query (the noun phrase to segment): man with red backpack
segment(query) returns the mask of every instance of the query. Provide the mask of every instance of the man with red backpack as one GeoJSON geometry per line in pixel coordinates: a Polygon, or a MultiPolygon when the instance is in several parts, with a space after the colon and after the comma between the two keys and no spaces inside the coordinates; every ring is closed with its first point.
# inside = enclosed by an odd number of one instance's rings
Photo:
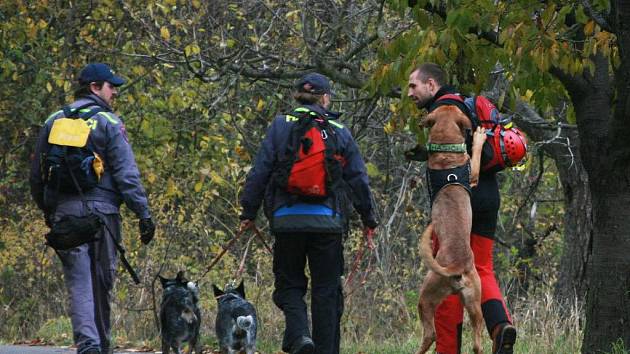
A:
{"type": "MultiPolygon", "coordinates": [[[[516,337],[516,332],[495,277],[493,266],[493,246],[500,200],[499,187],[495,172],[511,164],[519,162],[526,150],[526,143],[515,130],[505,134],[501,132],[510,129],[493,124],[493,128],[485,125],[479,117],[482,113],[476,104],[466,104],[465,100],[454,88],[446,85],[446,73],[435,63],[424,63],[410,74],[408,86],[408,95],[418,107],[426,109],[430,112],[444,104],[455,105],[473,120],[473,128],[480,125],[500,135],[495,139],[489,136],[484,145],[481,160],[481,168],[478,185],[472,189],[471,199],[473,219],[470,244],[474,254],[474,262],[480,278],[482,291],[481,306],[487,328],[493,340],[493,354],[511,354],[516,337]]],[[[450,295],[438,306],[435,316],[436,340],[436,352],[443,354],[455,354],[461,352],[461,342],[463,315],[463,307],[457,295],[450,295]]],[[[422,147],[418,147],[407,156],[407,158],[425,160],[427,151],[422,147]]],[[[470,152],[473,139],[467,139],[467,147],[470,152]]],[[[475,103],[489,102],[484,98],[478,97],[475,103]]]]}
{"type": "Polygon", "coordinates": [[[297,81],[294,97],[300,106],[288,114],[277,116],[271,124],[260,147],[252,169],[247,178],[242,198],[241,230],[252,226],[258,210],[264,199],[264,210],[275,238],[273,261],[273,270],[275,278],[274,302],[285,314],[285,330],[281,350],[291,353],[307,354],[311,353],[332,354],[339,353],[340,339],[340,321],[343,310],[343,299],[341,277],[344,268],[342,241],[342,235],[346,230],[350,210],[346,206],[345,184],[350,187],[354,206],[362,218],[365,236],[370,240],[377,224],[373,211],[372,198],[365,166],[357,146],[349,130],[336,121],[340,114],[328,110],[331,100],[331,87],[328,79],[319,73],[309,73],[297,81]],[[308,280],[304,273],[307,259],[311,277],[311,302],[312,336],[309,330],[307,310],[304,300],[308,280]]]}

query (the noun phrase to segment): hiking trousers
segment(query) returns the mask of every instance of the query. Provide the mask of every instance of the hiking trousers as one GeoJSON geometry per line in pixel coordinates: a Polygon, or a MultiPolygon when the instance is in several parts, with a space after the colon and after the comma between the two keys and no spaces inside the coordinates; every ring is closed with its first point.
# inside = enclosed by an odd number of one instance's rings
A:
{"type": "MultiPolygon", "coordinates": [[[[110,229],[116,240],[120,240],[121,226],[119,214],[113,212],[107,206],[95,207],[94,203],[100,205],[101,203],[88,201],[94,211],[101,216],[107,227],[102,227],[100,241],[84,244],[78,247],[63,251],[56,251],[62,263],[65,282],[70,302],[70,314],[73,331],[74,343],[77,347],[77,353],[81,354],[91,350],[97,350],[105,354],[110,350],[111,330],[110,316],[111,310],[111,292],[114,283],[117,257],[115,246],[111,236],[107,234],[110,229]]],[[[60,205],[57,209],[56,218],[66,214],[77,215],[87,212],[81,202],[77,205],[73,203],[69,205],[60,205]]]]}
{"type": "Polygon", "coordinates": [[[315,354],[338,354],[340,345],[340,321],[343,311],[343,297],[341,279],[344,264],[343,259],[342,234],[289,233],[276,233],[275,237],[273,261],[273,270],[275,278],[273,297],[274,302],[283,312],[285,316],[285,330],[282,345],[283,351],[289,352],[294,342],[304,336],[311,337],[315,344],[315,354]],[[308,279],[305,273],[305,267],[308,262],[311,279],[311,301],[312,335],[310,335],[307,308],[304,298],[307,291],[308,279]]]}
{"type": "MultiPolygon", "coordinates": [[[[488,332],[491,336],[494,326],[504,323],[513,323],[502,295],[493,270],[493,239],[473,233],[471,237],[471,246],[474,256],[475,267],[479,275],[481,283],[481,308],[488,332]]],[[[458,295],[450,295],[437,307],[434,321],[436,332],[436,352],[443,354],[461,354],[461,346],[463,315],[464,308],[458,295]]],[[[434,236],[434,252],[437,252],[438,242],[434,236]]]]}

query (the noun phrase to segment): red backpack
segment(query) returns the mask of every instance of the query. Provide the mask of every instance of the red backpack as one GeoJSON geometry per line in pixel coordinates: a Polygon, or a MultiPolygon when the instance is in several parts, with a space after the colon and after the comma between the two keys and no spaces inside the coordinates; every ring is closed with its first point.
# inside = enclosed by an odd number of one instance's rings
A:
{"type": "Polygon", "coordinates": [[[292,113],[297,116],[288,115],[286,119],[296,121],[292,128],[286,152],[286,160],[282,163],[278,176],[280,186],[288,192],[307,200],[320,200],[330,196],[340,180],[342,175],[342,157],[336,153],[336,133],[328,120],[315,114],[315,112],[299,112],[292,113]]]}
{"type": "Polygon", "coordinates": [[[492,159],[481,166],[481,171],[500,171],[508,167],[516,166],[525,160],[527,152],[527,141],[523,133],[513,125],[510,118],[502,118],[498,110],[494,104],[484,96],[464,97],[458,94],[447,94],[438,98],[437,102],[444,102],[441,104],[453,104],[459,107],[462,111],[468,115],[473,124],[473,130],[480,126],[486,129],[487,141],[492,146],[494,154],[492,159]]]}

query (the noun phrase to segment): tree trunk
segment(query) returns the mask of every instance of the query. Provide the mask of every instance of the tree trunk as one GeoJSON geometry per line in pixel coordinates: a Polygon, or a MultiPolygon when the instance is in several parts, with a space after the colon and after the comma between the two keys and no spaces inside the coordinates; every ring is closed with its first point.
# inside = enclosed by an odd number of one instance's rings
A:
{"type": "Polygon", "coordinates": [[[628,162],[620,162],[620,157],[627,155],[629,147],[627,134],[622,138],[612,138],[621,131],[626,131],[630,128],[627,105],[630,88],[627,74],[630,70],[630,66],[626,63],[615,73],[616,81],[611,77],[608,59],[601,55],[593,57],[595,71],[592,76],[586,72],[583,77],[588,84],[587,89],[572,97],[577,117],[584,165],[588,173],[593,203],[593,232],[592,251],[587,270],[587,280],[589,284],[586,308],[586,319],[582,353],[590,353],[610,352],[616,346],[630,348],[630,181],[628,177],[628,162]],[[618,101],[613,110],[613,99],[618,101]],[[613,92],[612,83],[617,85],[613,92]]]}
{"type": "MultiPolygon", "coordinates": [[[[566,119],[562,122],[551,122],[543,118],[526,103],[519,101],[515,105],[515,121],[518,127],[523,130],[530,139],[529,145],[539,144],[541,149],[555,161],[563,188],[565,212],[564,219],[564,234],[563,251],[558,271],[558,279],[555,289],[556,300],[562,303],[571,302],[576,298],[580,301],[585,301],[588,284],[586,277],[586,269],[590,254],[590,248],[592,237],[592,213],[590,188],[588,182],[588,177],[581,158],[579,137],[576,127],[566,123],[566,119]]],[[[491,82],[491,88],[485,94],[496,102],[503,92],[507,91],[508,85],[500,67],[496,67],[491,82]]]]}
{"type": "Polygon", "coordinates": [[[630,348],[630,217],[630,186],[624,181],[612,180],[603,176],[607,171],[602,171],[593,175],[591,185],[593,196],[594,228],[596,237],[593,237],[592,258],[589,264],[588,277],[590,286],[587,299],[586,314],[586,322],[582,353],[598,353],[602,350],[611,351],[613,344],[623,342],[626,349],[630,348]]]}

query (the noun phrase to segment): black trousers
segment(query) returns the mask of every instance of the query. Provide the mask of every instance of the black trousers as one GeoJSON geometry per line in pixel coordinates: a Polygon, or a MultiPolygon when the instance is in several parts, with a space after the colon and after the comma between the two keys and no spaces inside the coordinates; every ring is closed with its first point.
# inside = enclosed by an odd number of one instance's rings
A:
{"type": "Polygon", "coordinates": [[[344,264],[343,259],[342,234],[293,233],[289,234],[279,233],[275,235],[273,270],[275,278],[275,289],[273,295],[274,302],[283,312],[285,316],[285,329],[282,346],[283,351],[288,352],[295,341],[303,336],[311,336],[315,344],[315,353],[322,354],[338,354],[340,343],[340,321],[343,311],[343,297],[341,279],[344,264]],[[308,279],[305,274],[305,268],[307,259],[311,277],[311,301],[312,337],[309,332],[307,309],[304,297],[307,291],[308,279]]]}

